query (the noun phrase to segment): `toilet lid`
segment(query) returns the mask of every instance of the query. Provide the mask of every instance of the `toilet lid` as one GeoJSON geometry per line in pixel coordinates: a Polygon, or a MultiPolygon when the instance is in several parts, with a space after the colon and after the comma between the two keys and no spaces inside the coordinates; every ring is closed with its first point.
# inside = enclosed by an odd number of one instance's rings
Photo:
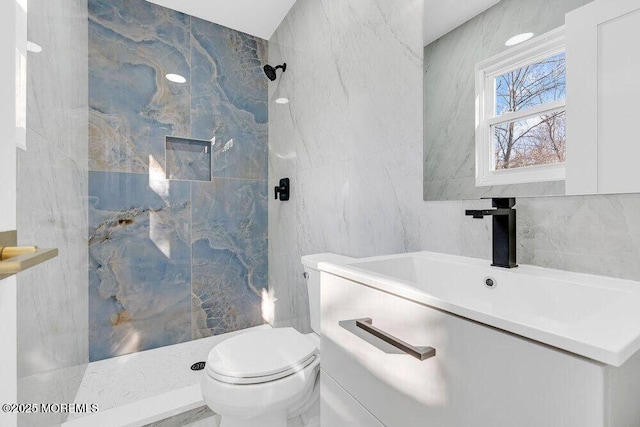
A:
{"type": "Polygon", "coordinates": [[[209,354],[206,365],[206,373],[218,381],[234,384],[254,384],[268,382],[288,376],[304,368],[310,364],[318,357],[319,349],[308,339],[293,328],[277,328],[253,331],[230,338],[215,346],[209,354]]]}

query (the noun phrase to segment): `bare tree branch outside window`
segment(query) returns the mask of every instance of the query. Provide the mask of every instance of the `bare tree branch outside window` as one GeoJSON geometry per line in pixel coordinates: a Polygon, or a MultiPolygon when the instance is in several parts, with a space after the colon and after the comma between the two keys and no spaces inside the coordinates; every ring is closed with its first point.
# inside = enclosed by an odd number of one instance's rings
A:
{"type": "MultiPolygon", "coordinates": [[[[566,149],[565,126],[565,109],[508,122],[493,127],[494,141],[495,169],[506,169],[564,162],[566,149]]],[[[565,98],[565,54],[561,53],[541,61],[506,73],[496,78],[496,117],[507,113],[521,111],[565,98]]]]}

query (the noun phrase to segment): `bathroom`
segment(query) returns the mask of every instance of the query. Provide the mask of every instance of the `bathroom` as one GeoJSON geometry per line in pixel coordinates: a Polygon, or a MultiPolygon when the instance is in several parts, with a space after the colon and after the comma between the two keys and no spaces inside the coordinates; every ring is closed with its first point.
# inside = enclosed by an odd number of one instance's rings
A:
{"type": "Polygon", "coordinates": [[[630,135],[637,107],[621,108],[640,88],[632,77],[640,71],[640,57],[631,49],[619,49],[621,38],[637,38],[640,3],[636,0],[479,0],[455,3],[443,0],[216,0],[15,0],[2,3],[1,120],[7,136],[0,146],[0,248],[0,359],[0,426],[453,426],[640,426],[640,416],[631,397],[640,394],[640,319],[634,305],[640,294],[640,195],[630,135]],[[552,116],[569,140],[560,162],[495,171],[478,150],[501,124],[552,116]],[[510,111],[497,118],[486,83],[539,62],[561,65],[552,97],[539,96],[529,112],[510,111]],[[236,371],[245,362],[255,371],[231,382],[221,367],[236,371]],[[279,389],[291,393],[274,414],[279,389]],[[268,365],[288,357],[287,368],[268,365]],[[442,287],[451,280],[457,293],[442,287]]]}

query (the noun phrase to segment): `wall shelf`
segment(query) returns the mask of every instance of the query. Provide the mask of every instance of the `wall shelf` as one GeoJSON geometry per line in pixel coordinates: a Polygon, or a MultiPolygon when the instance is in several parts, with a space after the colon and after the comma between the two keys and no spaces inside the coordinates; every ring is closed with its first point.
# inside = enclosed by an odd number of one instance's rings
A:
{"type": "Polygon", "coordinates": [[[37,246],[17,247],[17,231],[9,231],[7,232],[0,232],[0,280],[4,279],[47,261],[58,256],[58,249],[52,249],[38,248],[37,246]]]}

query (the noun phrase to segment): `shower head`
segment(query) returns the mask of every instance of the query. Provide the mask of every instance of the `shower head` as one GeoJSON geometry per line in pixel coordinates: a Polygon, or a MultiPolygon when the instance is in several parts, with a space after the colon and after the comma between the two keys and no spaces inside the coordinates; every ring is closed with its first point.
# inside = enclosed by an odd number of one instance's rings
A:
{"type": "Polygon", "coordinates": [[[265,74],[271,81],[275,81],[277,77],[276,72],[277,69],[282,69],[283,73],[284,72],[286,71],[286,63],[281,64],[283,65],[279,65],[275,67],[273,67],[269,65],[265,65],[263,69],[265,74]]]}

